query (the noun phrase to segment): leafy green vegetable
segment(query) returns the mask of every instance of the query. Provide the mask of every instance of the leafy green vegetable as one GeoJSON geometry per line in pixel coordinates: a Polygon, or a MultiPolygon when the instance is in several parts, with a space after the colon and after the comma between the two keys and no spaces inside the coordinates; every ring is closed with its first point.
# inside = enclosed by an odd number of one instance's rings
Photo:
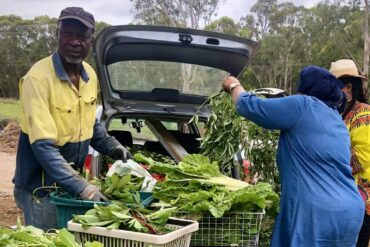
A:
{"type": "Polygon", "coordinates": [[[216,162],[210,162],[207,157],[197,154],[191,154],[184,157],[178,166],[170,165],[150,160],[151,165],[150,169],[157,173],[165,173],[166,177],[165,181],[158,184],[154,192],[154,197],[172,205],[183,211],[207,214],[211,214],[215,217],[221,217],[227,212],[234,210],[248,212],[255,212],[265,209],[273,214],[277,214],[279,197],[272,189],[270,185],[266,183],[259,183],[253,186],[241,181],[224,176],[219,170],[216,162]]]}
{"type": "Polygon", "coordinates": [[[57,241],[56,242],[65,246],[75,247],[79,247],[80,245],[76,243],[74,235],[69,232],[69,231],[65,229],[61,229],[59,232],[57,239],[56,237],[57,241]]]}
{"type": "Polygon", "coordinates": [[[115,202],[107,206],[95,205],[93,209],[87,211],[85,215],[80,215],[74,216],[74,222],[79,223],[85,228],[97,226],[106,227],[109,229],[120,229],[132,231],[156,234],[162,234],[171,230],[165,228],[168,219],[177,208],[173,208],[163,209],[155,212],[142,208],[131,209],[121,203],[115,202]]]}
{"type": "MultiPolygon", "coordinates": [[[[76,242],[73,234],[72,234],[66,229],[56,230],[56,233],[46,233],[42,230],[32,226],[21,226],[19,219],[15,230],[8,229],[0,226],[0,246],[9,247],[29,246],[38,247],[82,247],[82,245],[76,242]]],[[[83,246],[98,247],[104,247],[102,243],[96,242],[92,243],[88,242],[83,246]]]]}
{"type": "Polygon", "coordinates": [[[195,180],[201,183],[212,185],[216,185],[223,186],[231,190],[237,190],[249,186],[248,184],[239,180],[233,179],[224,175],[218,170],[218,166],[216,162],[212,162],[206,157],[199,154],[189,154],[183,158],[183,160],[179,162],[178,166],[175,166],[153,161],[151,167],[150,165],[150,170],[156,173],[166,174],[166,178],[170,183],[174,181],[179,182],[190,182],[191,180],[195,180]]]}

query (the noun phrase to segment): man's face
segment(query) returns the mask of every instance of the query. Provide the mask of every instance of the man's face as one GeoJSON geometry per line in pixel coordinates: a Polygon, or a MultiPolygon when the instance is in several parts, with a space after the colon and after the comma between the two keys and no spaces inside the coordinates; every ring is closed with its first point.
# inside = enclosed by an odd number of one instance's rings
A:
{"type": "Polygon", "coordinates": [[[88,54],[88,53],[93,41],[93,30],[90,28],[88,28],[78,21],[76,20],[66,20],[62,20],[59,24],[57,36],[58,40],[58,50],[63,60],[67,62],[73,64],[81,64],[88,54]]]}

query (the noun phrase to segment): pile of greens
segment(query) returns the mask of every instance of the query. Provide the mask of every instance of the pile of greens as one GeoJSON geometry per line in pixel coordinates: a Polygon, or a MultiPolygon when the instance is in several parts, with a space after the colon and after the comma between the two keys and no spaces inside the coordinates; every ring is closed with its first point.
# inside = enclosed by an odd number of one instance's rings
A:
{"type": "MultiPolygon", "coordinates": [[[[89,182],[97,186],[106,197],[110,200],[115,200],[125,202],[130,204],[133,203],[140,202],[140,197],[138,201],[134,192],[140,191],[144,181],[144,177],[138,177],[129,174],[121,176],[115,173],[111,176],[102,177],[99,179],[95,178],[89,182]]],[[[154,153],[150,153],[146,151],[135,152],[139,157],[154,157],[162,162],[166,162],[168,164],[176,164],[170,157],[159,154],[154,153]]],[[[110,159],[111,165],[115,162],[110,159]]],[[[145,167],[145,163],[141,165],[145,167]]],[[[140,162],[140,159],[135,161],[140,162]]]]}
{"type": "Polygon", "coordinates": [[[144,178],[135,177],[129,174],[120,177],[117,173],[112,175],[100,180],[100,188],[102,192],[108,199],[113,200],[117,200],[128,203],[132,203],[137,202],[135,195],[134,191],[140,191],[144,178]]]}
{"type": "Polygon", "coordinates": [[[124,203],[114,202],[107,206],[100,206],[95,204],[93,209],[86,212],[85,215],[80,215],[74,216],[73,222],[82,224],[83,229],[93,226],[107,227],[109,229],[119,229],[131,231],[148,233],[157,235],[166,233],[172,230],[166,228],[165,225],[168,219],[177,208],[169,208],[156,211],[152,211],[142,208],[128,208],[124,203]]]}
{"type": "MultiPolygon", "coordinates": [[[[42,230],[31,226],[22,226],[18,221],[17,228],[14,230],[2,227],[0,227],[0,246],[9,247],[29,246],[38,247],[81,247],[82,245],[77,243],[75,240],[74,235],[65,229],[58,230],[54,233],[46,233],[42,230]]],[[[103,244],[93,241],[95,242],[88,242],[82,246],[88,247],[103,247],[103,244]]]]}
{"type": "Polygon", "coordinates": [[[143,155],[144,157],[148,157],[159,162],[176,165],[176,162],[169,156],[154,152],[150,152],[146,150],[140,149],[142,148],[136,148],[135,146],[130,149],[130,152],[135,155],[136,154],[143,155]]]}
{"type": "Polygon", "coordinates": [[[217,218],[221,217],[226,213],[231,211],[246,212],[257,212],[265,209],[268,212],[274,214],[278,212],[278,205],[279,197],[273,190],[270,184],[264,183],[259,183],[253,186],[239,180],[236,180],[223,175],[219,170],[218,162],[212,162],[205,156],[198,154],[190,154],[184,157],[180,163],[176,166],[154,161],[150,158],[138,154],[134,156],[135,160],[146,163],[150,165],[150,171],[162,174],[166,174],[166,178],[164,182],[158,183],[153,195],[156,198],[173,206],[177,207],[179,211],[184,211],[196,213],[209,214],[217,218]]]}

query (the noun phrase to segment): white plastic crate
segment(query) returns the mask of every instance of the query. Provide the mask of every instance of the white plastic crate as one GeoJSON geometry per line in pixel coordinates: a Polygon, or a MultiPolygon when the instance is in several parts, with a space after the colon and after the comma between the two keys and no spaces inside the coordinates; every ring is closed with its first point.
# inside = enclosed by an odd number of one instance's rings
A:
{"type": "Polygon", "coordinates": [[[190,246],[215,246],[254,247],[258,247],[261,222],[265,212],[229,212],[220,218],[216,218],[210,215],[204,215],[185,212],[176,212],[175,217],[185,219],[198,221],[199,225],[199,230],[192,235],[190,246]]]}
{"type": "Polygon", "coordinates": [[[114,229],[110,230],[104,227],[90,227],[86,229],[83,229],[81,224],[75,223],[71,221],[68,222],[68,230],[69,230],[75,233],[76,241],[80,243],[88,241],[98,241],[104,244],[104,246],[111,247],[188,247],[190,244],[192,233],[198,230],[198,222],[194,221],[173,218],[169,218],[166,227],[174,230],[170,232],[162,235],[157,235],[114,229]]]}

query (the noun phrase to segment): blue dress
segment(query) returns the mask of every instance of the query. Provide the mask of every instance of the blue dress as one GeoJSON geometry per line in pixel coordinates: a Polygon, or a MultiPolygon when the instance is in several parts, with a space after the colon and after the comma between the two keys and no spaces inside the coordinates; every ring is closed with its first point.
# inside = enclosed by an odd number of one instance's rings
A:
{"type": "Polygon", "coordinates": [[[237,110],[239,114],[265,128],[281,130],[277,156],[277,161],[281,182],[281,192],[280,211],[276,219],[270,246],[275,247],[349,247],[356,246],[357,237],[363,220],[364,204],[355,184],[350,165],[350,141],[348,131],[337,110],[330,108],[320,100],[314,97],[298,95],[275,99],[261,99],[249,93],[242,93],[237,99],[237,110]]]}

